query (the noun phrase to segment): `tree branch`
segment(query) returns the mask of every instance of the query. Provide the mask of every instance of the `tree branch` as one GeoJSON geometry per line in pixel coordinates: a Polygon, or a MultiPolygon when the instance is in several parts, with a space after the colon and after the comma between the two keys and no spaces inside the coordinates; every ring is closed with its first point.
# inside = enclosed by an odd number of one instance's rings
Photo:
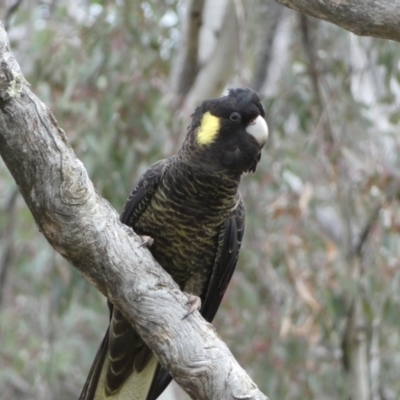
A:
{"type": "Polygon", "coordinates": [[[400,41],[400,0],[298,0],[276,0],[281,4],[300,12],[316,18],[322,19],[337,25],[352,32],[357,35],[365,36],[369,36],[400,41]]]}
{"type": "Polygon", "coordinates": [[[353,256],[356,257],[360,258],[362,257],[362,253],[364,246],[366,243],[372,230],[376,224],[377,221],[379,217],[379,214],[382,208],[382,204],[378,204],[374,209],[364,227],[361,231],[357,241],[353,249],[353,256]]]}
{"type": "Polygon", "coordinates": [[[82,274],[120,309],[156,355],[161,363],[193,399],[266,399],[236,361],[211,324],[206,323],[198,312],[183,320],[182,316],[187,312],[186,303],[187,299],[172,279],[154,260],[148,250],[140,248],[137,235],[128,227],[120,223],[116,212],[95,190],[82,163],[77,159],[64,133],[47,107],[30,91],[18,65],[10,52],[7,34],[0,22],[0,153],[16,182],[41,231],[52,246],[78,269],[82,274]]]}

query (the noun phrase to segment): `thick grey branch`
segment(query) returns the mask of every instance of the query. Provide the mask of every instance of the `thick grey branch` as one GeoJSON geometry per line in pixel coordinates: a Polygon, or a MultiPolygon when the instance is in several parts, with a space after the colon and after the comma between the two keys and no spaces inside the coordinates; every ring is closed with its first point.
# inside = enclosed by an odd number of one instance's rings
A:
{"type": "Polygon", "coordinates": [[[280,3],[290,8],[313,17],[325,20],[348,30],[358,35],[365,36],[369,36],[400,41],[400,0],[276,0],[280,3]]]}
{"type": "Polygon", "coordinates": [[[77,159],[64,133],[47,107],[30,91],[17,63],[10,52],[6,31],[0,23],[0,153],[13,176],[41,231],[53,247],[68,260],[92,283],[120,309],[154,352],[163,366],[168,369],[179,384],[195,399],[266,399],[236,361],[211,324],[206,323],[197,312],[182,321],[182,317],[187,311],[185,304],[187,299],[170,277],[154,260],[147,250],[140,248],[138,238],[131,229],[119,222],[118,215],[109,204],[97,194],[82,163],[77,159]]]}

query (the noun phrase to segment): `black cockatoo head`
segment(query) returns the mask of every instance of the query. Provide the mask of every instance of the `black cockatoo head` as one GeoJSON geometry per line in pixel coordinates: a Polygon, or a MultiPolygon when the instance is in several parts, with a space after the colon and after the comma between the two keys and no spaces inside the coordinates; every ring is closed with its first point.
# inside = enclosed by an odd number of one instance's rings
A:
{"type": "Polygon", "coordinates": [[[195,110],[186,141],[193,152],[197,163],[223,171],[231,172],[237,175],[250,171],[254,172],[261,156],[261,150],[268,138],[268,128],[265,119],[265,113],[258,94],[250,89],[238,88],[229,90],[229,95],[205,101],[195,110]]]}

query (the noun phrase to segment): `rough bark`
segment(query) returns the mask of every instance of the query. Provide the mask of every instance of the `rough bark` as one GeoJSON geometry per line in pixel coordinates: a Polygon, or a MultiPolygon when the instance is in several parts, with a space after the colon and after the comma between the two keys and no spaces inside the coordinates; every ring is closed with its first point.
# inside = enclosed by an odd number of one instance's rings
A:
{"type": "Polygon", "coordinates": [[[10,52],[7,35],[0,22],[0,153],[13,176],[40,230],[52,246],[78,269],[84,277],[94,285],[119,308],[142,336],[164,366],[193,399],[266,399],[236,361],[211,324],[206,323],[197,312],[182,321],[187,309],[187,299],[170,277],[154,260],[148,250],[139,247],[140,242],[132,230],[119,222],[117,213],[95,190],[82,163],[77,159],[64,133],[47,107],[30,91],[18,65],[10,52]]]}
{"type": "Polygon", "coordinates": [[[322,19],[337,25],[352,32],[357,35],[365,36],[369,36],[400,41],[400,0],[301,0],[276,0],[281,4],[300,12],[316,18],[322,19]]]}

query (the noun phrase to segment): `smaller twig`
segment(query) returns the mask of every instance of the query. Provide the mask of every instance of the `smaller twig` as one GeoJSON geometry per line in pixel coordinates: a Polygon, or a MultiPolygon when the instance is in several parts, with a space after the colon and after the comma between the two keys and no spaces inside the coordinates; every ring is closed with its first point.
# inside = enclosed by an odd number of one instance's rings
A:
{"type": "MultiPolygon", "coordinates": [[[[347,389],[348,395],[351,400],[364,400],[370,398],[370,389],[368,365],[368,348],[366,330],[365,314],[363,308],[360,293],[357,293],[352,300],[350,307],[348,311],[345,329],[342,340],[343,362],[343,367],[346,373],[347,389]]],[[[360,263],[359,260],[355,262],[360,263]]]]}
{"type": "Polygon", "coordinates": [[[354,247],[352,252],[354,257],[361,257],[362,251],[364,246],[367,241],[372,230],[378,218],[382,205],[380,204],[376,206],[360,234],[359,238],[357,242],[354,247]]]}

